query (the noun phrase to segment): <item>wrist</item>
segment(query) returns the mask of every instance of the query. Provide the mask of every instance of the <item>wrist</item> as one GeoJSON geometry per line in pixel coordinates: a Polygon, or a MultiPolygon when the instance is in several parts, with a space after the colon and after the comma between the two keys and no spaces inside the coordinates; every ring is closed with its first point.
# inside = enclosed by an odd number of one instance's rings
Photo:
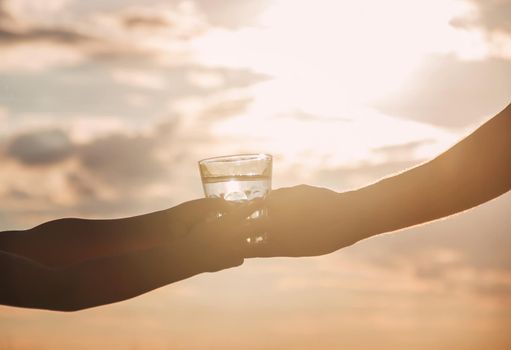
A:
{"type": "Polygon", "coordinates": [[[354,190],[337,194],[334,207],[337,208],[337,213],[333,213],[334,219],[333,224],[338,231],[342,233],[343,239],[348,240],[352,243],[368,238],[381,232],[377,228],[381,217],[381,213],[378,209],[377,201],[372,191],[367,188],[354,190]]]}

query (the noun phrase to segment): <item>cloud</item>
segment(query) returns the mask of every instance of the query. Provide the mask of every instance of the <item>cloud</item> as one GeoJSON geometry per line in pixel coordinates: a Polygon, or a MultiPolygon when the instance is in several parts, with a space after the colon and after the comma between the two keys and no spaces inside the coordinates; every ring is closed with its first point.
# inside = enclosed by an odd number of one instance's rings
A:
{"type": "MultiPolygon", "coordinates": [[[[29,4],[22,4],[21,6],[24,11],[12,11],[13,3],[4,0],[0,0],[0,46],[6,46],[19,44],[45,42],[46,43],[75,46],[87,43],[99,41],[98,39],[80,32],[71,26],[66,26],[59,24],[49,25],[36,22],[30,23],[23,23],[24,21],[19,18],[21,15],[19,12],[27,12],[27,8],[23,8],[29,4]]],[[[58,1],[53,4],[57,7],[55,10],[59,9],[62,5],[63,1],[58,1]]],[[[49,8],[46,5],[41,8],[43,9],[49,8]]],[[[32,4],[28,7],[36,5],[32,4]]]]}
{"type": "Polygon", "coordinates": [[[393,145],[389,145],[373,149],[373,152],[379,155],[383,155],[385,159],[393,161],[400,160],[415,159],[415,154],[419,148],[434,142],[433,140],[419,140],[401,144],[393,145]]]}
{"type": "Polygon", "coordinates": [[[67,11],[67,6],[74,0],[48,0],[43,3],[36,0],[4,0],[5,6],[17,24],[22,25],[36,22],[43,24],[51,24],[66,20],[62,14],[67,11]]]}
{"type": "Polygon", "coordinates": [[[462,128],[470,126],[494,115],[509,103],[509,96],[511,96],[511,61],[500,59],[492,58],[481,61],[461,61],[450,55],[448,56],[429,56],[413,79],[394,95],[387,98],[374,105],[382,111],[387,114],[450,128],[462,128]]]}
{"type": "Polygon", "coordinates": [[[7,48],[0,49],[0,74],[4,72],[12,74],[19,73],[25,74],[30,73],[35,73],[48,70],[54,68],[64,68],[78,65],[86,60],[86,56],[81,52],[73,48],[66,45],[43,43],[44,42],[28,43],[17,44],[7,48]],[[37,60],[32,58],[37,56],[37,60]]]}
{"type": "Polygon", "coordinates": [[[112,77],[117,83],[133,86],[138,88],[153,89],[159,90],[165,88],[167,81],[164,75],[162,75],[141,70],[123,70],[119,69],[112,72],[112,77]]]}
{"type": "Polygon", "coordinates": [[[0,45],[18,44],[27,42],[31,43],[36,42],[45,42],[61,44],[74,45],[91,42],[98,40],[86,35],[76,32],[77,31],[61,28],[32,28],[34,29],[22,30],[18,30],[0,29],[0,45]]]}
{"type": "Polygon", "coordinates": [[[74,16],[72,3],[64,7],[62,1],[57,1],[54,8],[74,19],[74,22],[61,20],[47,21],[48,15],[43,15],[47,9],[29,1],[17,7],[15,11],[3,11],[3,17],[9,16],[12,20],[0,26],[0,70],[24,70],[28,67],[36,65],[39,69],[50,68],[60,65],[65,66],[69,63],[58,59],[64,49],[69,50],[73,54],[93,62],[145,61],[160,65],[163,60],[166,65],[183,63],[186,47],[179,44],[200,33],[204,26],[194,11],[186,11],[177,6],[162,4],[155,6],[139,6],[123,8],[114,12],[99,13],[88,17],[74,16]],[[42,51],[44,59],[42,63],[29,63],[34,56],[34,52],[42,51]],[[167,54],[172,56],[172,62],[164,61],[167,54]],[[31,45],[39,45],[36,50],[30,50],[31,45]],[[51,48],[59,49],[51,56],[51,48]],[[35,8],[42,11],[34,11],[36,15],[30,15],[35,8]]]}
{"type": "MultiPolygon", "coordinates": [[[[18,18],[11,16],[12,20],[0,26],[0,71],[13,72],[41,71],[55,67],[63,67],[76,65],[82,62],[89,56],[97,51],[101,52],[101,47],[107,47],[103,40],[68,26],[48,25],[43,26],[38,24],[20,25],[18,18]]],[[[110,50],[115,49],[112,44],[110,50]]]]}
{"type": "MultiPolygon", "coordinates": [[[[415,278],[430,285],[437,286],[446,290],[468,293],[494,300],[506,299],[511,302],[511,267],[506,265],[490,266],[480,266],[474,263],[474,256],[469,255],[465,249],[451,247],[449,251],[441,247],[425,249],[422,251],[416,251],[412,259],[402,259],[401,266],[408,266],[415,278]]],[[[492,235],[485,237],[491,239],[492,235]]],[[[485,253],[482,249],[480,253],[485,253]]],[[[498,252],[499,255],[504,252],[498,252]]]]}
{"type": "MultiPolygon", "coordinates": [[[[55,166],[59,163],[70,158],[74,158],[88,177],[92,176],[102,181],[109,186],[116,188],[146,184],[156,180],[167,174],[168,168],[162,161],[158,159],[156,154],[161,146],[161,139],[171,137],[174,125],[166,123],[155,131],[147,134],[137,133],[130,134],[119,131],[113,131],[108,134],[79,143],[71,140],[67,133],[61,129],[43,129],[20,133],[7,140],[2,157],[13,160],[24,166],[55,166]]],[[[67,175],[67,182],[81,193],[92,193],[93,189],[87,189],[84,183],[86,177],[72,173],[67,175]]],[[[25,170],[31,172],[30,167],[25,170]]]]}
{"type": "MultiPolygon", "coordinates": [[[[8,72],[0,73],[0,104],[8,109],[15,124],[22,123],[24,119],[35,119],[34,115],[48,114],[63,124],[79,115],[94,119],[115,118],[128,125],[150,124],[169,111],[170,106],[185,98],[195,99],[199,106],[215,107],[209,102],[222,91],[241,90],[266,78],[247,70],[203,68],[193,65],[174,67],[161,67],[141,58],[135,61],[99,62],[92,64],[85,62],[75,66],[66,68],[62,67],[49,71],[42,69],[28,73],[15,74],[8,72]],[[191,72],[219,76],[223,84],[214,86],[208,85],[198,86],[196,81],[189,78],[191,72]]],[[[45,58],[40,55],[45,52],[31,45],[33,55],[38,54],[40,60],[29,60],[27,64],[38,64],[45,58]]],[[[239,101],[239,96],[227,97],[218,102],[239,101]]],[[[19,65],[19,56],[11,59],[19,65]]],[[[57,59],[64,59],[66,55],[59,55],[57,59]]],[[[0,61],[7,58],[0,56],[0,61]]]]}
{"type": "Polygon", "coordinates": [[[157,146],[157,140],[151,137],[137,135],[133,136],[118,134],[114,134],[108,136],[102,137],[80,147],[77,153],[78,160],[85,170],[95,175],[108,184],[115,187],[124,186],[138,186],[146,184],[161,178],[166,175],[168,171],[167,167],[158,160],[155,153],[157,146]]]}
{"type": "Polygon", "coordinates": [[[150,37],[153,41],[159,37],[163,40],[173,43],[181,41],[185,42],[190,39],[203,34],[209,27],[204,18],[193,2],[180,2],[176,3],[162,3],[151,6],[146,5],[128,6],[119,10],[111,15],[128,34],[134,35],[141,34],[150,37]]]}
{"type": "Polygon", "coordinates": [[[511,299],[511,283],[508,282],[511,280],[508,276],[505,276],[505,280],[489,284],[487,283],[481,282],[474,288],[476,293],[489,297],[493,299],[507,299],[507,300],[511,299]]]}
{"type": "Polygon", "coordinates": [[[67,184],[69,187],[80,200],[81,201],[85,200],[89,198],[96,198],[97,192],[94,186],[85,178],[77,172],[72,172],[67,174],[66,179],[67,184]]]}
{"type": "MultiPolygon", "coordinates": [[[[236,29],[240,27],[254,24],[258,17],[271,2],[270,0],[237,1],[238,0],[195,0],[191,1],[171,0],[164,1],[158,0],[145,0],[142,7],[140,1],[132,0],[108,0],[100,2],[92,2],[74,1],[66,6],[75,14],[88,16],[100,13],[108,13],[125,11],[136,8],[140,9],[144,8],[146,9],[167,7],[173,8],[184,13],[193,13],[198,17],[204,17],[208,24],[215,26],[236,29]]],[[[156,21],[141,21],[135,20],[135,28],[139,24],[145,26],[146,24],[159,26],[161,21],[154,16],[156,21]]],[[[133,16],[133,18],[148,17],[147,16],[133,16]]]]}
{"type": "MultiPolygon", "coordinates": [[[[160,66],[172,66],[190,63],[190,49],[189,40],[206,32],[210,28],[205,16],[195,2],[172,2],[164,3],[158,2],[142,4],[134,2],[121,2],[109,1],[105,6],[105,11],[98,11],[103,7],[97,3],[92,7],[96,10],[86,16],[79,10],[82,6],[74,2],[59,1],[55,2],[54,11],[63,14],[62,18],[70,18],[74,21],[56,19],[49,22],[45,7],[28,1],[16,6],[8,2],[10,11],[3,11],[3,17],[12,19],[11,23],[0,26],[0,70],[9,71],[42,70],[55,67],[75,65],[85,61],[97,63],[127,62],[132,61],[145,62],[160,66]],[[39,51],[44,58],[36,62],[32,59],[39,51]],[[31,49],[34,44],[38,45],[35,49],[31,49]]],[[[219,9],[207,2],[200,5],[217,15],[232,12],[225,8],[219,9]]],[[[231,7],[237,11],[247,7],[252,8],[256,2],[251,5],[239,5],[238,2],[228,1],[219,5],[231,7]]],[[[225,19],[236,18],[241,21],[241,13],[237,16],[228,15],[225,19]]],[[[254,12],[250,10],[247,14],[254,12]]]]}
{"type": "Polygon", "coordinates": [[[8,144],[5,151],[7,157],[14,159],[23,164],[28,166],[39,165],[48,165],[57,163],[69,157],[72,153],[72,145],[67,135],[60,130],[45,130],[21,134],[14,137],[8,144]]]}
{"type": "Polygon", "coordinates": [[[172,25],[172,24],[168,19],[161,16],[154,15],[150,16],[142,16],[134,14],[130,14],[125,16],[122,20],[125,27],[130,29],[135,28],[150,28],[157,29],[166,28],[172,25]]]}
{"type": "Polygon", "coordinates": [[[245,26],[254,25],[260,14],[271,4],[270,0],[239,1],[237,0],[196,0],[197,4],[204,12],[207,17],[210,24],[214,26],[224,27],[232,29],[236,29],[245,26]]]}
{"type": "Polygon", "coordinates": [[[511,12],[511,2],[507,0],[468,0],[468,3],[473,4],[477,10],[474,16],[468,18],[466,17],[459,18],[454,21],[454,25],[465,27],[468,26],[481,26],[490,31],[502,31],[511,34],[511,21],[509,20],[511,12]]]}
{"type": "Polygon", "coordinates": [[[3,198],[18,200],[26,200],[31,198],[30,194],[28,192],[18,188],[10,188],[7,192],[7,193],[3,195],[3,198]]]}
{"type": "Polygon", "coordinates": [[[228,96],[223,99],[212,101],[202,112],[202,117],[207,120],[213,121],[217,120],[221,120],[229,117],[239,115],[246,111],[248,107],[253,100],[252,98],[240,96],[238,97],[232,96],[230,97],[228,96]]]}
{"type": "Polygon", "coordinates": [[[14,227],[21,225],[28,225],[62,216],[82,216],[107,217],[131,215],[161,209],[190,196],[190,188],[183,188],[184,193],[171,189],[179,188],[179,184],[174,182],[175,168],[180,166],[179,158],[187,151],[187,147],[183,141],[183,149],[177,149],[171,138],[179,124],[168,122],[164,122],[150,130],[134,132],[123,130],[113,130],[109,133],[95,138],[82,139],[80,143],[70,138],[66,129],[41,129],[28,132],[22,132],[5,140],[0,153],[0,187],[1,209],[11,217],[14,227]]]}

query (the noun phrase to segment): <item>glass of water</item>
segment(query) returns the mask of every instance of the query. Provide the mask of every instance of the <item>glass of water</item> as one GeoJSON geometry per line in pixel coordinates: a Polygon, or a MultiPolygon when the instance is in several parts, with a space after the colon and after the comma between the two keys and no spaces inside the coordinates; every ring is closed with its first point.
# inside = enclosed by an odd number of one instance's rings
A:
{"type": "MultiPolygon", "coordinates": [[[[206,197],[211,197],[222,198],[228,201],[239,202],[245,202],[253,199],[265,197],[271,191],[272,163],[272,156],[267,154],[240,154],[210,158],[199,161],[199,166],[204,192],[206,197]]],[[[248,243],[261,243],[266,241],[266,233],[262,232],[254,233],[250,238],[246,238],[248,243]]],[[[265,209],[260,209],[253,213],[249,219],[254,219],[268,214],[265,209]]]]}

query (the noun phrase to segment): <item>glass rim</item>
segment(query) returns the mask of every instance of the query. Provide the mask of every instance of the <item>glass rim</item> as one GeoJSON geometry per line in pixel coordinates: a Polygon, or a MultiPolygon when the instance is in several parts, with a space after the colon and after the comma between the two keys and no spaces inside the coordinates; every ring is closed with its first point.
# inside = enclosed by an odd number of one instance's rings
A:
{"type": "Polygon", "coordinates": [[[271,161],[273,157],[269,154],[265,153],[248,153],[244,154],[239,154],[220,156],[212,157],[203,159],[198,161],[199,165],[217,162],[221,163],[223,162],[227,163],[232,162],[248,161],[261,160],[271,161]]]}

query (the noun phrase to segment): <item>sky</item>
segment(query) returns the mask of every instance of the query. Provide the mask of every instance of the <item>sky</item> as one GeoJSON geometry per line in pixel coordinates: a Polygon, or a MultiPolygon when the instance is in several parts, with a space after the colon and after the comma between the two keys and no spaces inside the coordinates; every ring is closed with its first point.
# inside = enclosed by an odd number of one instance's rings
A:
{"type": "MultiPolygon", "coordinates": [[[[362,0],[356,1],[240,0],[99,0],[0,0],[0,230],[25,229],[47,220],[64,217],[115,218],[155,211],[203,196],[196,162],[206,157],[249,152],[264,152],[274,155],[273,188],[305,183],[341,191],[358,188],[436,157],[509,104],[511,92],[511,0],[362,0]]],[[[340,349],[482,349],[509,349],[511,319],[510,194],[474,209],[427,225],[375,237],[327,256],[301,259],[251,259],[241,267],[214,274],[203,274],[125,302],[71,314],[0,307],[0,349],[87,349],[102,346],[118,349],[340,349]]]]}

